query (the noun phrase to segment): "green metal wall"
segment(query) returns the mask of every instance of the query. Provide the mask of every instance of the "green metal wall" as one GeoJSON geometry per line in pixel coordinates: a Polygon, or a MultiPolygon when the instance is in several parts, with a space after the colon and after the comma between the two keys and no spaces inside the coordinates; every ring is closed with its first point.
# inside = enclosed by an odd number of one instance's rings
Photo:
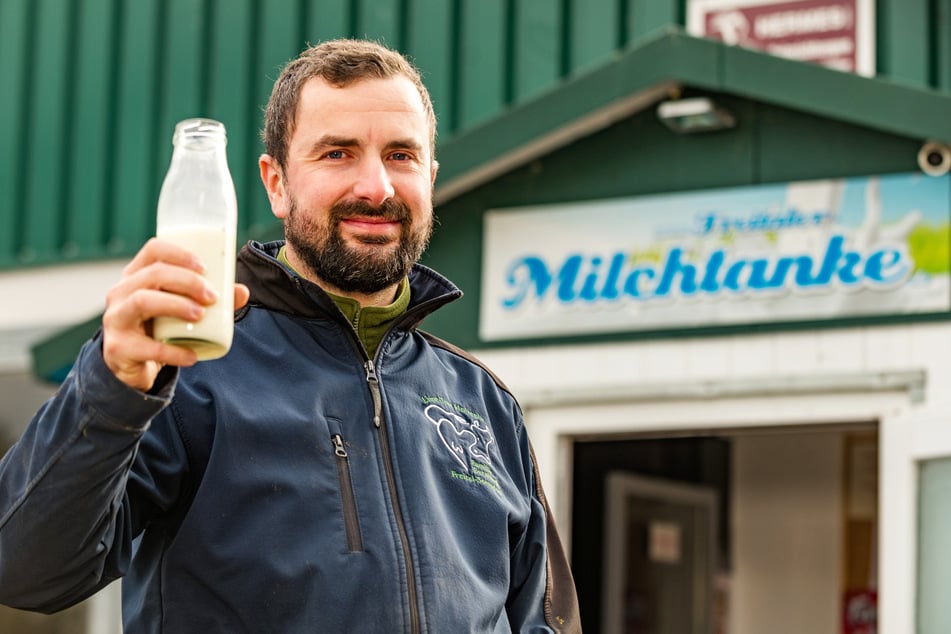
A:
{"type": "MultiPolygon", "coordinates": [[[[277,231],[258,182],[256,162],[261,111],[279,67],[308,43],[336,36],[367,36],[385,41],[413,56],[424,73],[440,118],[440,138],[444,141],[577,74],[593,69],[642,37],[668,25],[683,23],[684,0],[0,0],[0,229],[0,269],[128,256],[153,232],[155,200],[171,152],[170,135],[177,119],[199,115],[221,119],[229,129],[229,157],[238,192],[243,237],[270,237],[277,231]]],[[[878,66],[883,75],[915,85],[951,92],[951,0],[878,0],[878,66]]]]}
{"type": "Polygon", "coordinates": [[[506,107],[553,85],[561,78],[597,64],[634,34],[676,19],[673,1],[541,0],[0,0],[0,175],[0,269],[129,255],[154,231],[154,204],[171,151],[171,133],[176,120],[198,115],[221,119],[229,129],[229,158],[238,192],[244,238],[273,235],[276,228],[259,184],[256,163],[261,112],[279,68],[309,43],[336,36],[367,36],[384,41],[412,55],[423,70],[441,120],[441,139],[496,115],[506,107]],[[641,5],[653,8],[640,18],[641,5]]]}

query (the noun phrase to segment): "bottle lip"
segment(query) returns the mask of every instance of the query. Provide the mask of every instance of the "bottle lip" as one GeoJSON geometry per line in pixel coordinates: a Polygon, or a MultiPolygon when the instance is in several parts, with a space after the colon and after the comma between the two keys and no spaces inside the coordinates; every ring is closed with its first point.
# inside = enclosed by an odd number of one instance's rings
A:
{"type": "Polygon", "coordinates": [[[182,136],[226,136],[225,126],[219,121],[207,118],[196,117],[183,120],[176,124],[173,139],[182,136]]]}

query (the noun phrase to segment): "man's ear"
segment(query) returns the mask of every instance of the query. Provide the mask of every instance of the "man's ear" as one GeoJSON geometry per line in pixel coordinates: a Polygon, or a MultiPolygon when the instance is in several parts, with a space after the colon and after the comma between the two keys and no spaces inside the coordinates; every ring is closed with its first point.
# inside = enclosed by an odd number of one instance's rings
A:
{"type": "Polygon", "coordinates": [[[438,160],[437,162],[434,158],[431,162],[431,185],[435,184],[436,177],[439,165],[438,160]]]}
{"type": "Polygon", "coordinates": [[[284,180],[283,173],[276,159],[267,154],[262,154],[259,158],[259,166],[261,179],[267,193],[268,198],[270,202],[272,213],[278,218],[283,220],[287,214],[287,198],[284,186],[284,180]]]}

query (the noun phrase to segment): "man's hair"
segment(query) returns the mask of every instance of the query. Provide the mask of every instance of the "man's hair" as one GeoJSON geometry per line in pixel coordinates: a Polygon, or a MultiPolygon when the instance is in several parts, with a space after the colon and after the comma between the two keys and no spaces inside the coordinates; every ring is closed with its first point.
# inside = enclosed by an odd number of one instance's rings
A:
{"type": "Polygon", "coordinates": [[[431,150],[435,153],[436,119],[430,96],[416,67],[403,55],[371,40],[338,39],[321,43],[307,49],[285,66],[275,83],[266,108],[264,129],[262,135],[266,153],[275,159],[282,169],[286,167],[286,163],[289,141],[295,129],[297,111],[302,87],[310,78],[319,77],[331,85],[340,88],[368,79],[385,79],[401,76],[408,78],[419,92],[430,129],[429,133],[431,150]]]}

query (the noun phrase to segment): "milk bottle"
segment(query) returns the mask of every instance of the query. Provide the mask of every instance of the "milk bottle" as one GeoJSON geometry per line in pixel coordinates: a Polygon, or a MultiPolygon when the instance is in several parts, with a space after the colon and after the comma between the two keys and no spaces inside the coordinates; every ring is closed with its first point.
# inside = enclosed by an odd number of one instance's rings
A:
{"type": "Polygon", "coordinates": [[[218,295],[218,302],[206,308],[205,316],[195,323],[163,316],[154,320],[153,336],[160,341],[194,349],[200,361],[223,357],[231,347],[233,332],[233,289],[235,273],[237,211],[236,194],[226,160],[226,135],[224,125],[211,119],[195,118],[182,121],[176,125],[173,141],[174,148],[171,162],[160,192],[157,215],[157,237],[174,242],[198,255],[206,267],[205,276],[218,295]]]}

